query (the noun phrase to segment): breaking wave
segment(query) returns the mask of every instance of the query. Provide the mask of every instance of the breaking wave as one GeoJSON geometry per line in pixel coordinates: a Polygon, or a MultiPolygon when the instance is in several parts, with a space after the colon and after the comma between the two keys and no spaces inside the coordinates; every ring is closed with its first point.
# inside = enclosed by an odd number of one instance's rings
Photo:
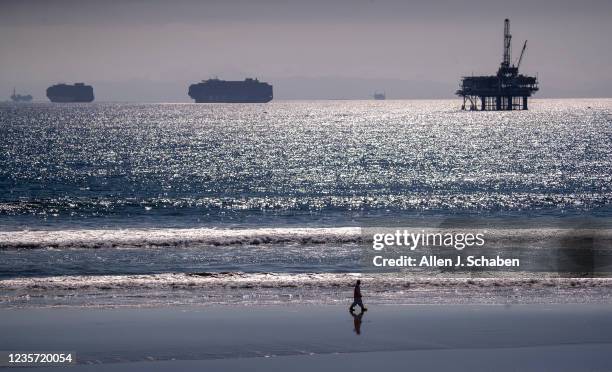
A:
{"type": "Polygon", "coordinates": [[[215,229],[207,228],[185,229],[128,229],[106,230],[71,230],[49,231],[20,231],[0,232],[0,249],[47,248],[110,248],[133,247],[172,247],[194,245],[227,246],[232,245],[289,244],[357,243],[361,241],[360,228],[354,227],[342,227],[340,228],[270,228],[248,229],[215,229]]]}
{"type": "Polygon", "coordinates": [[[138,307],[186,305],[256,305],[291,304],[349,304],[355,279],[361,279],[368,303],[387,304],[451,304],[570,303],[612,303],[612,278],[501,277],[491,278],[411,277],[389,274],[323,273],[251,273],[233,272],[215,273],[201,272],[197,273],[174,273],[146,275],[65,276],[9,279],[0,281],[0,308],[31,307],[115,307],[119,306],[138,307]]]}
{"type": "Polygon", "coordinates": [[[129,248],[207,246],[263,245],[288,244],[306,245],[327,244],[358,244],[371,237],[376,232],[390,232],[407,229],[415,233],[474,233],[478,232],[484,235],[487,246],[501,246],[509,244],[529,245],[535,248],[565,241],[580,239],[593,239],[604,242],[612,241],[612,229],[591,228],[493,228],[483,227],[471,229],[467,228],[422,228],[418,227],[400,228],[383,227],[377,228],[345,227],[323,228],[299,228],[262,228],[240,229],[188,228],[115,229],[104,230],[100,229],[21,231],[0,231],[0,249],[36,249],[55,248],[59,249],[82,248],[129,248]]]}

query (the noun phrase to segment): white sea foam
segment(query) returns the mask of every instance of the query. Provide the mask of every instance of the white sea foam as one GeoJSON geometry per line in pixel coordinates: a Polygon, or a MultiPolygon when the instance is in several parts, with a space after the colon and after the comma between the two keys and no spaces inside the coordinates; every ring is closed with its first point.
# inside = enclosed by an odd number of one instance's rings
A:
{"type": "MultiPolygon", "coordinates": [[[[371,234],[376,231],[390,232],[395,228],[369,228],[351,227],[317,228],[292,227],[286,228],[217,229],[213,228],[162,228],[140,229],[94,229],[34,231],[0,231],[0,249],[37,248],[94,248],[149,247],[174,247],[200,245],[220,246],[274,244],[307,244],[360,243],[365,239],[371,238],[371,234]]],[[[467,232],[474,233],[482,233],[487,244],[524,243],[544,243],[534,247],[545,245],[551,241],[562,242],[567,239],[574,240],[580,238],[593,238],[597,240],[612,240],[612,229],[531,228],[527,229],[489,228],[430,228],[410,227],[408,231],[431,233],[467,232]]]]}
{"type": "Polygon", "coordinates": [[[183,246],[200,244],[218,246],[237,245],[279,244],[286,243],[313,244],[358,242],[361,240],[360,229],[355,227],[342,227],[338,228],[270,228],[248,229],[217,229],[205,228],[183,229],[174,228],[158,229],[126,229],[104,230],[72,230],[50,231],[22,231],[0,232],[0,248],[6,249],[19,248],[96,248],[129,247],[183,246]]]}
{"type": "Polygon", "coordinates": [[[77,306],[153,306],[195,304],[199,305],[222,304],[238,304],[242,305],[296,303],[305,304],[350,303],[352,286],[357,278],[362,280],[362,290],[369,303],[385,304],[446,303],[570,303],[588,302],[612,303],[612,278],[499,277],[489,278],[433,277],[412,277],[394,274],[318,273],[263,273],[251,274],[236,272],[221,273],[133,275],[81,276],[65,276],[41,278],[23,278],[0,280],[0,307],[77,306]]]}
{"type": "Polygon", "coordinates": [[[612,278],[563,278],[539,274],[537,278],[532,274],[495,274],[498,276],[487,278],[470,278],[446,275],[434,277],[426,277],[394,273],[277,273],[210,272],[201,272],[197,273],[173,273],[138,275],[61,276],[20,278],[0,280],[0,290],[42,290],[123,289],[127,290],[140,289],[167,289],[238,288],[254,289],[259,288],[318,288],[351,286],[357,278],[366,283],[369,289],[376,292],[411,287],[431,288],[436,287],[549,287],[553,286],[586,287],[608,287],[612,289],[612,278]]]}

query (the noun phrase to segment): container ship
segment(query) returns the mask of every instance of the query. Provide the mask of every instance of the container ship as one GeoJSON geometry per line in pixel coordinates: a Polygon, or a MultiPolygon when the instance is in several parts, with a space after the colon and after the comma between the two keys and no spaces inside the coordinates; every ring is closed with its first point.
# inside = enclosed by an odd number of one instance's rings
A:
{"type": "Polygon", "coordinates": [[[47,96],[51,102],[92,102],[94,99],[93,87],[89,85],[85,85],[84,83],[75,83],[74,85],[58,84],[49,87],[46,92],[47,96]]]}
{"type": "Polygon", "coordinates": [[[267,83],[261,82],[257,79],[247,78],[243,81],[228,81],[215,78],[203,81],[199,83],[193,84],[189,87],[188,94],[197,103],[265,103],[273,100],[273,86],[267,83]]]}
{"type": "Polygon", "coordinates": [[[16,90],[14,87],[13,92],[13,93],[10,97],[13,102],[18,103],[31,102],[33,97],[30,95],[24,95],[18,94],[17,95],[16,90]]]}
{"type": "Polygon", "coordinates": [[[385,100],[386,98],[386,94],[384,92],[380,93],[381,92],[375,92],[373,96],[374,99],[377,100],[385,100]]]}

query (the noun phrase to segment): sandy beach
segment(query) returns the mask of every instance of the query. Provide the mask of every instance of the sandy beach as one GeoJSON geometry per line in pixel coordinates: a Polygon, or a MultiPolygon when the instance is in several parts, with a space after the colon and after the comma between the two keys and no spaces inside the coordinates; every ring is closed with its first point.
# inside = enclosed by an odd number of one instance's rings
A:
{"type": "Polygon", "coordinates": [[[0,350],[53,350],[76,351],[78,365],[70,370],[95,371],[105,370],[111,365],[116,370],[164,371],[169,370],[269,370],[277,368],[296,370],[371,370],[379,366],[425,370],[455,369],[459,370],[516,370],[606,370],[612,368],[612,320],[609,316],[610,305],[539,304],[535,305],[448,305],[374,306],[361,318],[360,335],[355,332],[355,320],[344,306],[241,306],[96,309],[92,308],[44,308],[0,310],[0,350]]]}

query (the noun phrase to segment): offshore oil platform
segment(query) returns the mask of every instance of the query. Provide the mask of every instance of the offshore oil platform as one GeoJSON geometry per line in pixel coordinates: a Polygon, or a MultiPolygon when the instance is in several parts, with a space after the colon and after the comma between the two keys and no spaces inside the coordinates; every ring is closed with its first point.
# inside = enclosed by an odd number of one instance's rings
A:
{"type": "Polygon", "coordinates": [[[511,44],[510,23],[509,19],[505,19],[504,24],[504,34],[503,59],[496,75],[488,76],[475,76],[463,77],[461,83],[461,88],[455,93],[463,98],[463,102],[462,109],[489,111],[490,110],[528,110],[528,97],[539,90],[538,85],[537,77],[527,76],[519,74],[519,68],[523,59],[527,45],[527,41],[525,41],[516,65],[511,64],[511,44]]]}

